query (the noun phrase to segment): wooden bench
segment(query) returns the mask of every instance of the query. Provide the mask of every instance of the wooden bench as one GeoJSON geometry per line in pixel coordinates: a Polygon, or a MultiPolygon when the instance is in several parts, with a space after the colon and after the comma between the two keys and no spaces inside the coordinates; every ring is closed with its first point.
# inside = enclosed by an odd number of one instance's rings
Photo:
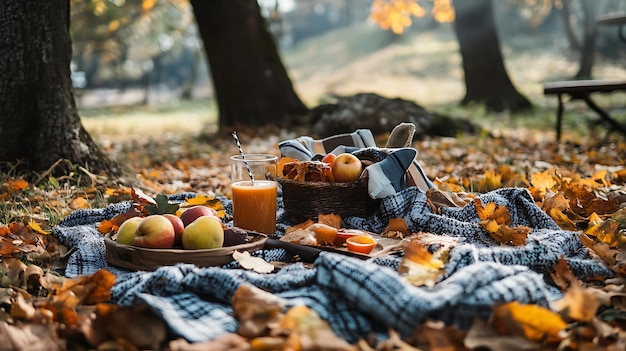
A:
{"type": "Polygon", "coordinates": [[[556,127],[556,141],[560,142],[562,118],[564,107],[563,95],[569,95],[571,100],[578,99],[583,101],[604,120],[610,124],[614,129],[626,135],[626,127],[613,119],[609,114],[594,103],[589,96],[593,93],[610,93],[616,91],[622,90],[626,91],[626,80],[569,80],[567,81],[561,81],[547,82],[543,84],[545,95],[556,94],[558,97],[558,103],[556,127]]]}

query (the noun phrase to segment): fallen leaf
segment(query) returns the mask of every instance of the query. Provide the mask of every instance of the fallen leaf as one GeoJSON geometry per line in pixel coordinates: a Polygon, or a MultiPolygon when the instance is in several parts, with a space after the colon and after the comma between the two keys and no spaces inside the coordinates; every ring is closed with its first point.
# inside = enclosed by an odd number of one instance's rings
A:
{"type": "Polygon", "coordinates": [[[253,286],[245,285],[241,285],[233,295],[231,303],[234,317],[238,319],[239,325],[238,334],[248,338],[266,335],[268,330],[276,328],[282,315],[282,311],[286,305],[287,301],[275,295],[253,286]]]}
{"type": "Polygon", "coordinates": [[[540,306],[532,304],[521,304],[516,301],[495,307],[492,318],[492,324],[500,334],[506,335],[511,334],[516,335],[519,327],[527,339],[534,341],[544,341],[550,343],[557,343],[564,339],[564,332],[567,326],[567,324],[558,314],[550,310],[540,306]]]}
{"type": "Polygon", "coordinates": [[[380,235],[383,236],[395,238],[404,238],[409,236],[410,232],[403,218],[398,217],[396,218],[390,218],[388,223],[386,227],[380,235]]]}
{"type": "Polygon", "coordinates": [[[249,251],[238,252],[236,249],[232,254],[234,260],[235,260],[245,269],[251,269],[258,273],[270,273],[274,270],[274,266],[263,259],[259,257],[251,256],[249,251]]]}
{"type": "Polygon", "coordinates": [[[410,284],[417,286],[427,286],[431,287],[435,285],[438,279],[444,272],[443,268],[444,262],[439,259],[434,257],[417,239],[413,238],[403,245],[405,254],[400,264],[398,271],[410,284]]]}
{"type": "Polygon", "coordinates": [[[50,233],[49,231],[46,231],[42,229],[40,225],[32,220],[28,223],[28,227],[34,231],[40,234],[46,235],[50,233]]]}

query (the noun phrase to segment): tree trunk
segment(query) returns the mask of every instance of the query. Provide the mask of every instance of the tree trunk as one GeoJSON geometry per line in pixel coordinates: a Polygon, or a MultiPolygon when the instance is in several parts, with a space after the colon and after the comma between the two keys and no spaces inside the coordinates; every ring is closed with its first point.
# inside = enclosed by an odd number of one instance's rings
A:
{"type": "Polygon", "coordinates": [[[484,103],[487,109],[493,111],[501,111],[505,110],[518,111],[528,109],[532,106],[529,100],[517,91],[510,80],[505,68],[495,25],[491,0],[454,0],[453,4],[456,12],[454,27],[459,43],[465,77],[466,94],[461,103],[465,105],[471,102],[484,103]]]}
{"type": "Polygon", "coordinates": [[[197,24],[203,40],[219,108],[219,125],[221,130],[238,125],[259,126],[275,124],[284,127],[292,125],[300,118],[309,111],[296,94],[278,53],[276,45],[267,28],[256,1],[244,0],[191,0],[197,24]]]}
{"type": "Polygon", "coordinates": [[[595,19],[596,14],[595,7],[595,0],[581,0],[583,10],[584,22],[584,35],[583,48],[581,52],[580,63],[579,70],[575,76],[576,79],[590,79],[592,76],[592,71],[595,55],[597,32],[597,27],[595,19]]]}
{"type": "Polygon", "coordinates": [[[571,6],[571,0],[562,0],[562,9],[559,11],[562,17],[564,28],[570,49],[574,51],[578,51],[581,49],[581,45],[574,31],[573,24],[573,16],[571,6]]]}
{"type": "MultiPolygon", "coordinates": [[[[23,159],[30,170],[39,171],[48,169],[59,160],[67,160],[76,165],[81,165],[94,173],[117,174],[116,165],[104,156],[82,125],[77,110],[70,75],[70,65],[72,49],[69,33],[69,0],[43,0],[37,1],[1,0],[0,8],[0,160],[10,163],[23,159]]],[[[55,174],[68,170],[60,167],[54,170],[55,174]]]]}

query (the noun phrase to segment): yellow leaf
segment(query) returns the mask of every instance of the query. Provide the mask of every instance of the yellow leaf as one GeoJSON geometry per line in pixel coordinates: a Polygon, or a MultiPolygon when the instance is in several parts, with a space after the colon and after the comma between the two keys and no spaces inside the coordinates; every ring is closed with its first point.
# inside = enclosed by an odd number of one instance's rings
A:
{"type": "Polygon", "coordinates": [[[561,229],[565,230],[574,231],[578,230],[578,229],[571,219],[570,219],[560,210],[556,208],[553,208],[549,209],[548,213],[555,221],[559,226],[561,229]]]}
{"type": "Polygon", "coordinates": [[[50,233],[49,231],[46,231],[41,228],[40,225],[32,220],[28,223],[28,227],[32,230],[40,234],[42,234],[46,235],[50,233]]]}
{"type": "Polygon", "coordinates": [[[500,174],[496,174],[494,170],[485,171],[485,175],[483,179],[478,182],[476,191],[481,192],[487,192],[501,187],[501,180],[502,178],[500,174]]]}
{"type": "Polygon", "coordinates": [[[434,286],[440,275],[444,273],[443,267],[445,263],[433,255],[421,244],[417,238],[413,238],[404,245],[405,256],[400,264],[398,271],[410,284],[417,286],[434,286]]]}
{"type": "Polygon", "coordinates": [[[554,178],[554,170],[547,170],[540,173],[533,173],[530,177],[532,186],[538,190],[542,196],[548,191],[553,189],[557,184],[557,182],[554,178]]]}
{"type": "MultiPolygon", "coordinates": [[[[494,318],[493,323],[501,334],[504,326],[509,325],[511,321],[521,327],[526,338],[535,341],[546,341],[550,343],[560,342],[563,338],[564,331],[567,326],[567,324],[557,313],[537,305],[529,304],[520,304],[516,301],[497,307],[494,312],[494,318]]],[[[503,330],[506,332],[511,332],[511,330],[503,330]]]]}

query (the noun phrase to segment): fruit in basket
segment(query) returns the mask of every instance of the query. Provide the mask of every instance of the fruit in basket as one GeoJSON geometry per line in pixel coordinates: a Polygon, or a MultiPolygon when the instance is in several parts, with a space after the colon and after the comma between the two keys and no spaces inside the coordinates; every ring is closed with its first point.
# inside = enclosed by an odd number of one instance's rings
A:
{"type": "Polygon", "coordinates": [[[191,207],[190,207],[183,212],[180,217],[183,223],[184,227],[187,227],[191,223],[201,216],[213,216],[218,217],[217,212],[213,209],[209,207],[202,205],[196,205],[191,207]]]}
{"type": "Polygon", "coordinates": [[[144,217],[132,217],[125,220],[119,227],[117,231],[116,242],[120,244],[127,245],[132,245],[135,237],[137,228],[142,221],[144,217]]]}
{"type": "Polygon", "coordinates": [[[362,173],[362,164],[360,160],[355,155],[348,153],[343,153],[337,156],[331,167],[334,178],[336,182],[350,182],[357,181],[362,173]]]}
{"type": "Polygon", "coordinates": [[[237,227],[229,227],[224,230],[224,239],[223,246],[225,247],[238,245],[246,243],[248,239],[248,234],[244,229],[237,227]]]}
{"type": "Polygon", "coordinates": [[[321,162],[328,163],[326,164],[332,165],[335,160],[337,157],[338,156],[332,153],[327,153],[321,160],[321,162]]]}
{"type": "Polygon", "coordinates": [[[156,214],[145,217],[139,224],[135,233],[136,234],[133,240],[133,245],[146,248],[170,248],[173,246],[175,238],[175,231],[172,222],[164,216],[156,214]]]}
{"type": "Polygon", "coordinates": [[[224,242],[224,230],[221,221],[218,217],[210,215],[205,215],[197,218],[191,223],[186,226],[182,235],[182,245],[184,249],[212,249],[222,247],[224,242]]]}
{"type": "Polygon", "coordinates": [[[172,224],[174,228],[175,234],[175,240],[173,246],[181,246],[182,244],[181,237],[182,239],[182,233],[184,229],[184,224],[181,218],[173,214],[163,214],[163,216],[167,218],[172,224]]]}

